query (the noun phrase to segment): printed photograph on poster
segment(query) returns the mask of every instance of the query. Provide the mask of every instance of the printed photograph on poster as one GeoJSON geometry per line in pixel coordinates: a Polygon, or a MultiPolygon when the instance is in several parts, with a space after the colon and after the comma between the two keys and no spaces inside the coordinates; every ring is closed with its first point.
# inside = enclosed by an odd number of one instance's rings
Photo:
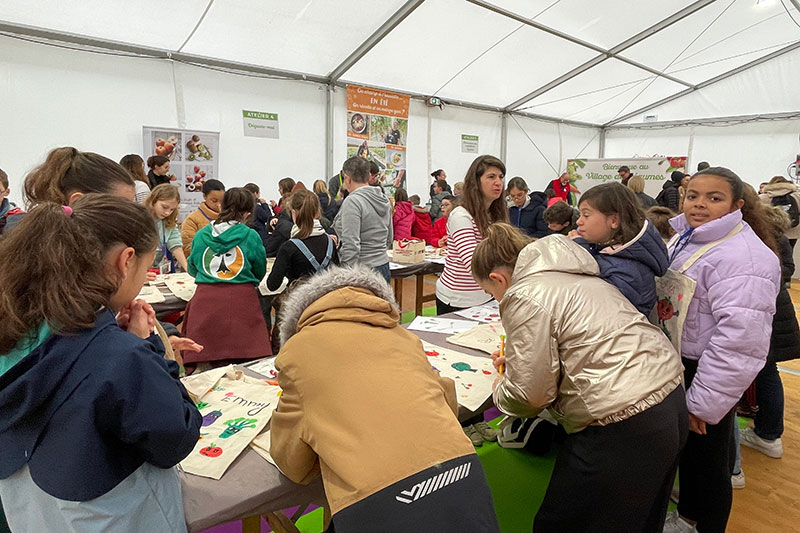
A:
{"type": "Polygon", "coordinates": [[[370,119],[369,115],[361,114],[363,113],[349,111],[347,116],[348,124],[348,136],[360,137],[365,140],[369,139],[369,131],[370,119]]]}
{"type": "Polygon", "coordinates": [[[187,192],[202,192],[203,183],[210,179],[215,179],[213,166],[207,165],[193,165],[189,164],[185,166],[186,170],[184,176],[184,190],[187,192]]]}
{"type": "Polygon", "coordinates": [[[406,146],[407,130],[408,119],[398,119],[400,118],[378,115],[370,115],[370,140],[373,141],[402,146],[406,146]]]}
{"type": "Polygon", "coordinates": [[[182,152],[181,143],[182,134],[180,131],[158,130],[152,131],[151,155],[161,155],[166,157],[171,161],[181,161],[182,152]]]}
{"type": "Polygon", "coordinates": [[[397,168],[401,169],[406,167],[405,160],[405,152],[397,149],[399,147],[391,147],[387,145],[386,150],[386,166],[387,170],[393,170],[397,168]]]}
{"type": "Polygon", "coordinates": [[[206,134],[205,136],[201,133],[192,133],[188,132],[184,134],[184,142],[186,149],[186,161],[192,162],[197,161],[211,161],[218,152],[218,135],[210,135],[206,134]]]}

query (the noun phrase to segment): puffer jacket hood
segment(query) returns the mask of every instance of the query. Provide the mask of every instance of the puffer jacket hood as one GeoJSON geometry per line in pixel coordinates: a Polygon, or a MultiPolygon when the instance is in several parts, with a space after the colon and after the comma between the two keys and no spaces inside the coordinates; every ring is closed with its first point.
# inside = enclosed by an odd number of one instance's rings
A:
{"type": "Polygon", "coordinates": [[[493,394],[495,405],[506,414],[531,418],[546,408],[571,434],[591,425],[606,425],[627,419],[661,402],[681,383],[682,367],[679,355],[661,331],[636,310],[622,294],[597,276],[598,268],[590,253],[563,235],[553,235],[538,240],[522,249],[513,273],[511,285],[499,304],[505,330],[508,334],[506,348],[506,370],[493,394]]]}
{"type": "Polygon", "coordinates": [[[665,180],[665,181],[662,187],[662,190],[665,190],[673,188],[678,188],[681,184],[671,180],[665,180]]]}
{"type": "Polygon", "coordinates": [[[357,265],[350,267],[339,267],[333,266],[309,279],[291,291],[282,305],[282,316],[279,326],[281,347],[296,333],[306,325],[327,320],[343,320],[363,322],[382,327],[395,327],[399,321],[399,312],[391,289],[382,276],[373,269],[363,265],[357,265]]]}
{"type": "Polygon", "coordinates": [[[797,192],[799,187],[793,183],[775,183],[773,184],[769,184],[764,187],[761,194],[773,198],[778,197],[797,192]]]}
{"type": "Polygon", "coordinates": [[[599,246],[589,244],[582,237],[574,241],[586,248],[595,257],[600,269],[600,277],[615,286],[645,315],[649,315],[656,302],[655,276],[664,276],[669,266],[669,262],[666,247],[653,224],[646,219],[642,228],[633,239],[625,244],[600,248],[599,246]]]}
{"type": "Polygon", "coordinates": [[[575,244],[567,236],[555,234],[543,238],[539,240],[542,244],[538,246],[528,246],[522,250],[518,258],[512,278],[522,280],[527,277],[546,272],[561,272],[575,274],[599,275],[599,269],[596,261],[585,249],[575,244]]]}

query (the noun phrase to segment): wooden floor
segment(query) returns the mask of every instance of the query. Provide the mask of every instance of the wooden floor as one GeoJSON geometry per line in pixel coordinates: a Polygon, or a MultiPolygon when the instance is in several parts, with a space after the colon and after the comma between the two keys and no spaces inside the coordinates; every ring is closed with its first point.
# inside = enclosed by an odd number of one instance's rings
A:
{"type": "MultiPolygon", "coordinates": [[[[745,446],[741,447],[743,469],[746,479],[746,488],[734,491],[734,500],[728,529],[730,533],[761,532],[800,532],[800,375],[794,375],[788,372],[781,372],[785,397],[785,408],[784,419],[785,431],[782,438],[784,451],[782,459],[772,459],[745,446]]],[[[790,292],[796,309],[800,306],[800,283],[796,279],[790,292]]],[[[779,364],[787,370],[793,370],[800,374],[800,360],[779,364]]]]}
{"type": "MultiPolygon", "coordinates": [[[[727,531],[733,533],[800,532],[800,360],[779,365],[787,369],[796,371],[798,375],[781,372],[785,393],[785,432],[783,436],[784,456],[780,459],[773,459],[746,447],[741,448],[743,468],[746,478],[746,488],[735,490],[732,510],[727,531]]],[[[414,310],[414,279],[406,279],[403,288],[403,312],[414,310]]],[[[800,307],[800,281],[795,281],[791,293],[796,309],[800,307]]],[[[425,294],[435,292],[435,276],[426,276],[425,294]]]]}

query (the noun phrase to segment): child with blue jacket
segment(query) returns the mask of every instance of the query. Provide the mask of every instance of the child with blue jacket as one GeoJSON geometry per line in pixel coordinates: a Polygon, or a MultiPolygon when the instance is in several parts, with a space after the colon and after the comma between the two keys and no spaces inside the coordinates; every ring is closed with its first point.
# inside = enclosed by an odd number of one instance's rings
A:
{"type": "Polygon", "coordinates": [[[88,194],[75,201],[72,208],[43,202],[0,242],[0,270],[5,278],[0,288],[0,431],[0,496],[11,530],[19,532],[58,531],[186,531],[179,480],[174,466],[191,452],[199,436],[201,416],[179,380],[177,363],[164,360],[164,348],[153,331],[156,319],[147,305],[135,298],[143,285],[158,239],[150,214],[144,207],[110,195],[88,194]]]}
{"type": "Polygon", "coordinates": [[[570,234],[576,242],[588,250],[598,262],[601,278],[617,287],[620,291],[639,311],[648,317],[656,302],[655,277],[664,275],[669,265],[666,247],[657,230],[647,219],[638,205],[636,197],[628,188],[616,183],[608,183],[591,188],[583,193],[579,205],[580,216],[577,222],[578,229],[570,234]]]}

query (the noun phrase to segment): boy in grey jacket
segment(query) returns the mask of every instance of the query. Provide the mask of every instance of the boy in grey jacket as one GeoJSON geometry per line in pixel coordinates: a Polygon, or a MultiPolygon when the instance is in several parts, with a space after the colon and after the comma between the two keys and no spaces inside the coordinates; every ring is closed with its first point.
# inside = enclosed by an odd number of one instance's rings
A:
{"type": "Polygon", "coordinates": [[[341,265],[361,263],[371,267],[383,275],[388,284],[390,277],[388,256],[386,250],[391,247],[393,238],[391,206],[388,199],[376,187],[369,187],[369,163],[362,158],[355,156],[350,158],[344,163],[342,171],[344,177],[343,186],[349,193],[334,221],[334,228],[341,241],[339,256],[341,265]]]}

